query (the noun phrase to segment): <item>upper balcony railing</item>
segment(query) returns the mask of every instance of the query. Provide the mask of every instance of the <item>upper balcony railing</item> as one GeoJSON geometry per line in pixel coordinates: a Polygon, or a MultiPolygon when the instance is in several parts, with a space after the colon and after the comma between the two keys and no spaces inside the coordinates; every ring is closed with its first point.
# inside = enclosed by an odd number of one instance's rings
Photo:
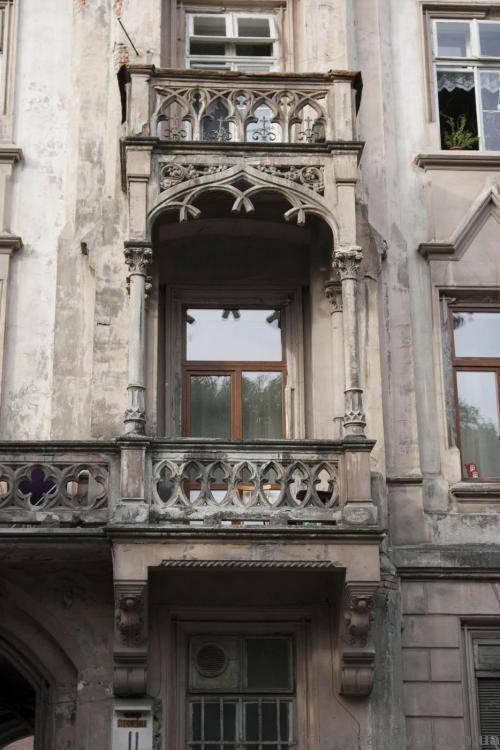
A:
{"type": "Polygon", "coordinates": [[[172,528],[237,526],[300,527],[342,527],[342,508],[349,499],[350,486],[359,500],[359,478],[364,472],[369,486],[369,456],[373,443],[364,439],[357,442],[298,440],[237,441],[182,439],[146,440],[145,462],[136,463],[137,444],[126,442],[0,443],[0,529],[40,527],[104,527],[110,525],[160,525],[172,528]]]}
{"type": "Polygon", "coordinates": [[[354,136],[354,91],[359,88],[359,74],[344,71],[321,74],[284,74],[272,73],[260,74],[191,70],[158,70],[150,66],[129,66],[130,79],[127,124],[128,136],[150,136],[169,143],[196,142],[227,144],[253,144],[259,146],[274,144],[319,144],[340,141],[352,141],[354,136]]]}

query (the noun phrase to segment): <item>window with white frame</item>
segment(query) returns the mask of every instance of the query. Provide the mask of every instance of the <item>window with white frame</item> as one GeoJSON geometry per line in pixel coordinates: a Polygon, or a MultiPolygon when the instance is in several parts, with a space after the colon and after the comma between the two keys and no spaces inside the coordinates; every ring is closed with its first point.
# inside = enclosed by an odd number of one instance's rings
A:
{"type": "Polygon", "coordinates": [[[470,716],[472,745],[475,750],[480,750],[485,747],[500,748],[500,632],[499,628],[483,627],[477,627],[472,624],[465,626],[465,630],[469,692],[469,712],[470,716]]]}
{"type": "Polygon", "coordinates": [[[278,45],[276,19],[272,14],[246,13],[197,13],[187,14],[186,53],[186,66],[190,68],[225,70],[232,70],[244,72],[267,72],[278,69],[278,45]]]}
{"type": "Polygon", "coordinates": [[[435,72],[437,102],[441,134],[441,148],[455,150],[500,150],[500,20],[433,18],[433,61],[435,72]]]}

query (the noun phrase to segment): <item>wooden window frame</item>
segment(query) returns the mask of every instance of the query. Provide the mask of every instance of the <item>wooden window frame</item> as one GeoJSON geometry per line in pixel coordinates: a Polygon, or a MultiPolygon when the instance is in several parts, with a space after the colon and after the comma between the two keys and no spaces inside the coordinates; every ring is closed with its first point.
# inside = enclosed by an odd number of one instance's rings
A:
{"type": "Polygon", "coordinates": [[[481,744],[481,737],[478,698],[478,671],[475,666],[474,655],[474,644],[478,641],[497,641],[500,646],[500,621],[496,620],[490,622],[486,621],[471,621],[462,624],[463,641],[465,660],[466,694],[467,715],[469,726],[469,732],[472,743],[471,750],[482,750],[485,746],[481,744]]]}
{"type": "Polygon", "coordinates": [[[306,390],[305,385],[305,358],[303,288],[287,285],[243,286],[233,285],[230,289],[225,285],[173,285],[162,288],[160,313],[163,329],[160,340],[160,366],[158,370],[158,382],[163,385],[158,390],[158,401],[160,413],[160,430],[165,436],[174,438],[183,435],[183,391],[182,372],[185,307],[249,308],[255,307],[284,310],[282,321],[283,355],[287,368],[287,379],[284,385],[285,401],[284,405],[285,439],[304,439],[306,432],[305,407],[306,390]]]}
{"type": "Polygon", "coordinates": [[[457,304],[448,305],[448,324],[451,358],[453,387],[454,391],[453,395],[456,438],[456,444],[460,451],[460,457],[462,477],[465,481],[484,482],[500,482],[500,477],[483,477],[472,480],[464,474],[464,464],[462,460],[461,441],[460,416],[458,393],[457,372],[494,372],[496,377],[496,384],[498,417],[500,422],[500,357],[457,357],[455,353],[455,342],[453,324],[453,314],[459,312],[500,312],[500,305],[482,304],[457,304]]]}
{"type": "MultiPolygon", "coordinates": [[[[187,342],[185,321],[187,309],[222,309],[220,304],[191,305],[185,304],[182,309],[183,313],[182,318],[184,322],[182,334],[183,338],[182,345],[182,437],[191,437],[191,375],[229,375],[231,391],[231,436],[227,439],[243,439],[242,388],[242,373],[246,371],[267,372],[279,372],[282,376],[281,420],[282,434],[281,439],[286,438],[285,401],[285,391],[287,383],[287,371],[285,337],[284,333],[285,329],[286,311],[281,307],[274,306],[273,309],[279,310],[281,323],[280,327],[282,359],[270,361],[241,360],[233,361],[211,361],[187,360],[186,346],[187,342]]],[[[239,309],[270,309],[264,305],[247,305],[241,305],[239,309]]]]}

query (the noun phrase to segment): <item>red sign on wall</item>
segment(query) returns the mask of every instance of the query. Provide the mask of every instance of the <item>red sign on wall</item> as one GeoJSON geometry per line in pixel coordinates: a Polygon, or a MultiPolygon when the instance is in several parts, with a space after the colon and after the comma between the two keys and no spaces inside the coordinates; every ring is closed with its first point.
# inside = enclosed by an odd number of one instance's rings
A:
{"type": "Polygon", "coordinates": [[[465,466],[467,473],[469,479],[479,479],[480,475],[478,467],[475,463],[467,463],[469,464],[465,464],[465,466]]]}

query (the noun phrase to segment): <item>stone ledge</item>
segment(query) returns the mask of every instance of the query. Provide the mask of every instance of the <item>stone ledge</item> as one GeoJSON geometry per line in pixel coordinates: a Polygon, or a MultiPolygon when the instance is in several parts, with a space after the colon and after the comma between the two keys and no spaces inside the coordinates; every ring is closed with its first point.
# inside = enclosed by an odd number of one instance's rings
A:
{"type": "Polygon", "coordinates": [[[463,499],[469,503],[482,503],[487,502],[500,504],[500,482],[481,482],[472,480],[468,482],[460,482],[450,487],[450,493],[459,500],[463,499]]]}
{"type": "Polygon", "coordinates": [[[476,151],[440,151],[436,152],[418,154],[414,160],[415,165],[425,171],[434,170],[479,170],[477,171],[489,170],[500,171],[500,151],[486,151],[482,152],[476,151]]]}

